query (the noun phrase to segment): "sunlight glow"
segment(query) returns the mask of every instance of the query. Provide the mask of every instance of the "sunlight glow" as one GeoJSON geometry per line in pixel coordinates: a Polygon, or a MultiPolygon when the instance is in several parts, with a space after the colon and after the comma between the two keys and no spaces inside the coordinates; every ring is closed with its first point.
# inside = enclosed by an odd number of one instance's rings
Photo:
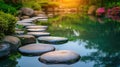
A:
{"type": "Polygon", "coordinates": [[[67,8],[76,7],[79,5],[80,5],[80,0],[60,0],[62,1],[58,0],[60,1],[56,1],[60,3],[61,7],[67,8]]]}

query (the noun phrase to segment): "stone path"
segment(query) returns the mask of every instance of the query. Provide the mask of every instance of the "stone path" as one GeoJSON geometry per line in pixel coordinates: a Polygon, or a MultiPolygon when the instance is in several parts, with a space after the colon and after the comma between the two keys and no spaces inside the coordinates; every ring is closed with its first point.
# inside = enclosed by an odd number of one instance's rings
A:
{"type": "MultiPolygon", "coordinates": [[[[48,27],[49,26],[45,26],[37,25],[35,23],[36,21],[40,21],[44,22],[48,21],[48,17],[46,15],[42,14],[41,13],[38,17],[34,17],[27,19],[21,20],[16,23],[17,26],[23,26],[24,28],[25,29],[21,30],[18,28],[16,28],[16,37],[13,36],[5,37],[5,41],[8,42],[9,42],[10,46],[12,46],[14,45],[15,50],[17,47],[19,51],[21,54],[25,54],[34,55],[32,56],[40,55],[40,56],[39,60],[44,63],[47,64],[49,63],[54,64],[70,64],[74,63],[80,59],[80,55],[72,51],[66,50],[62,51],[64,50],[55,51],[54,53],[55,47],[53,45],[58,43],[61,44],[65,43],[69,40],[67,38],[54,36],[50,36],[50,33],[46,31],[48,27]],[[36,43],[37,41],[36,40],[40,41],[38,42],[41,43],[43,44],[37,44],[36,43]],[[20,44],[19,42],[19,38],[21,42],[20,44]],[[18,36],[18,40],[17,38],[18,36]],[[20,45],[17,45],[18,44],[20,45]],[[41,55],[42,54],[44,55],[41,55]]],[[[14,49],[12,47],[10,48],[14,49]]]]}

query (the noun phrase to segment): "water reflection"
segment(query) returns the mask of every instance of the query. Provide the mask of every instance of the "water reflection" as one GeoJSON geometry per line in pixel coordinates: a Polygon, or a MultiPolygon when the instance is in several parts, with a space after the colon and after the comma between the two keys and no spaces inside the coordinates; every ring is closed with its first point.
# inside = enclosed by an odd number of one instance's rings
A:
{"type": "Polygon", "coordinates": [[[1,59],[0,60],[0,67],[17,67],[18,62],[17,59],[21,57],[20,54],[16,53],[11,54],[9,57],[8,57],[1,59]]]}
{"type": "MultiPolygon", "coordinates": [[[[114,20],[106,18],[98,18],[97,16],[97,18],[93,16],[87,16],[89,17],[84,17],[84,20],[83,18],[75,19],[79,21],[79,24],[78,22],[73,20],[73,19],[71,20],[69,19],[70,22],[67,21],[67,19],[63,21],[67,23],[58,23],[60,24],[64,27],[61,28],[54,28],[54,25],[53,28],[56,30],[54,31],[59,31],[56,29],[59,29],[60,32],[58,32],[53,33],[54,35],[65,36],[69,38],[72,38],[72,41],[75,40],[79,39],[82,40],[88,44],[84,46],[86,47],[84,48],[88,49],[93,50],[91,49],[96,49],[97,51],[89,53],[91,54],[85,55],[83,56],[81,60],[84,62],[93,62],[91,61],[95,62],[94,65],[94,67],[120,67],[120,40],[119,42],[120,38],[120,24],[117,19],[117,22],[116,19],[114,20]],[[72,28],[70,29],[65,30],[65,27],[69,26],[68,25],[72,28]],[[79,32],[80,36],[73,36],[76,35],[76,30],[78,35],[79,32]],[[61,32],[64,32],[64,34],[58,34],[61,32]],[[72,22],[74,23],[69,23],[72,22]]],[[[53,32],[52,28],[51,28],[50,32],[53,32]]]]}

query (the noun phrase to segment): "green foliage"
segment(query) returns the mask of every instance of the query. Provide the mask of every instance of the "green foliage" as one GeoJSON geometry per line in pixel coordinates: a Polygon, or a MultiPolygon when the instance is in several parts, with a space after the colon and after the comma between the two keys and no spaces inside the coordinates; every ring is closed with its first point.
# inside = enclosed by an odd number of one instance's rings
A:
{"type": "Polygon", "coordinates": [[[4,3],[5,2],[0,2],[0,10],[6,13],[9,13],[15,15],[17,11],[14,7],[11,6],[4,3]]]}
{"type": "Polygon", "coordinates": [[[40,10],[41,8],[40,4],[38,2],[32,1],[28,1],[30,2],[25,2],[23,3],[23,7],[27,7],[31,8],[35,10],[40,10]]]}
{"type": "Polygon", "coordinates": [[[0,11],[0,25],[1,29],[0,27],[0,33],[5,34],[13,34],[14,32],[14,31],[15,27],[14,29],[16,22],[16,18],[13,16],[9,14],[5,14],[5,13],[0,11]]]}

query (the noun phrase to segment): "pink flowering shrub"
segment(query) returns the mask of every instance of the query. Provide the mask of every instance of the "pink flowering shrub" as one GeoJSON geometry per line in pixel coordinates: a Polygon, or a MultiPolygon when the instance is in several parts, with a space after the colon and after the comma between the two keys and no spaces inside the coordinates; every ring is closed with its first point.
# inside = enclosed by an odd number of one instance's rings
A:
{"type": "Polygon", "coordinates": [[[120,15],[120,7],[113,7],[111,13],[111,15],[115,16],[120,15]]]}
{"type": "Polygon", "coordinates": [[[96,11],[96,15],[98,16],[101,16],[105,14],[105,8],[104,7],[100,7],[102,8],[98,8],[96,11]]]}

